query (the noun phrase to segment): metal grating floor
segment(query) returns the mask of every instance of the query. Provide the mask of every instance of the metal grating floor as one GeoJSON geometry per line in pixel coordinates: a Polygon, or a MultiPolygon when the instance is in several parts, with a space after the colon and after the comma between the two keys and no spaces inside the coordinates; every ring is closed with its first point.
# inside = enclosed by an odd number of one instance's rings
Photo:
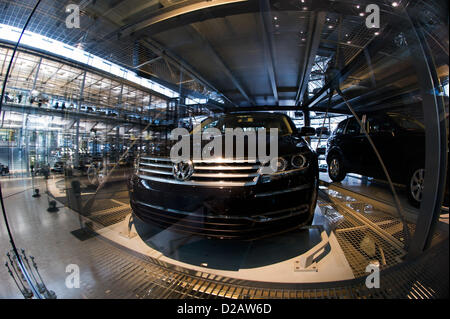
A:
{"type": "Polygon", "coordinates": [[[193,272],[166,264],[150,257],[124,249],[114,243],[96,237],[91,240],[96,242],[88,253],[95,257],[97,262],[95,271],[97,280],[107,284],[100,289],[83,285],[86,298],[136,298],[140,299],[153,298],[222,298],[245,299],[274,298],[337,298],[341,299],[356,298],[411,298],[418,299],[448,297],[448,271],[443,273],[441,267],[446,264],[448,270],[448,242],[442,242],[418,260],[397,265],[381,272],[381,288],[371,290],[365,287],[364,278],[357,279],[345,282],[303,285],[273,284],[243,281],[204,273],[193,272]]]}
{"type": "Polygon", "coordinates": [[[118,223],[124,220],[127,215],[131,213],[131,207],[128,205],[122,205],[102,210],[93,212],[86,216],[89,220],[95,223],[97,229],[110,226],[118,223]]]}
{"type": "MultiPolygon", "coordinates": [[[[401,239],[403,234],[398,220],[350,197],[330,190],[322,191],[318,203],[323,215],[329,220],[332,228],[357,279],[344,282],[313,284],[282,284],[253,282],[222,277],[217,275],[195,272],[164,263],[149,256],[143,255],[99,236],[90,239],[90,248],[87,253],[95,258],[95,271],[97,279],[102,285],[93,287],[83,283],[84,298],[222,298],[245,299],[272,298],[407,298],[439,298],[448,296],[448,242],[440,240],[426,255],[413,262],[402,262],[405,253],[401,239]],[[381,289],[371,290],[365,287],[366,266],[373,260],[379,261],[381,266],[381,289]],[[376,226],[375,228],[357,217],[359,213],[376,226]],[[447,271],[441,271],[446,267],[447,271]]],[[[102,210],[94,211],[84,217],[92,221],[88,225],[94,231],[113,225],[123,220],[130,212],[130,207],[126,203],[110,199],[116,204],[104,205],[102,210]]],[[[413,231],[414,225],[409,225],[413,231]]]]}
{"type": "MultiPolygon", "coordinates": [[[[403,258],[406,254],[405,245],[405,235],[402,222],[398,218],[376,209],[367,203],[359,202],[350,196],[344,195],[334,190],[326,189],[321,189],[321,199],[318,204],[324,216],[331,216],[329,218],[335,231],[336,236],[353,271],[356,278],[368,275],[365,271],[367,265],[371,262],[379,262],[381,269],[386,269],[395,265],[402,263],[403,258]]],[[[447,237],[437,230],[433,236],[436,243],[447,237]]],[[[407,224],[411,235],[414,233],[415,225],[411,223],[407,224]]]]}

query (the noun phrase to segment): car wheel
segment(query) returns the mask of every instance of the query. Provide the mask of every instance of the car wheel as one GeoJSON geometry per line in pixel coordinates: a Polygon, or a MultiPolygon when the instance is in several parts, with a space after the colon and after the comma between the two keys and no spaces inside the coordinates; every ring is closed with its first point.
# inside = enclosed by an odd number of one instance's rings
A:
{"type": "Polygon", "coordinates": [[[344,170],[343,162],[340,156],[336,155],[332,155],[329,161],[328,166],[328,173],[330,178],[335,182],[340,182],[345,178],[346,174],[344,170]]]}
{"type": "Polygon", "coordinates": [[[408,197],[410,201],[415,207],[419,207],[422,200],[424,185],[424,181],[425,169],[423,168],[414,168],[416,169],[412,169],[410,175],[407,187],[408,191],[408,197]]]}

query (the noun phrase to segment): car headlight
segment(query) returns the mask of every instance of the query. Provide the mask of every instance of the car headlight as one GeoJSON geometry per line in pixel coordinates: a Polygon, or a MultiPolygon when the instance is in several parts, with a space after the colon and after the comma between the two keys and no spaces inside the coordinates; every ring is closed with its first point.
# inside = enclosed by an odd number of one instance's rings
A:
{"type": "Polygon", "coordinates": [[[270,163],[271,167],[273,172],[276,173],[282,172],[286,170],[288,165],[288,161],[282,157],[277,157],[279,158],[273,158],[270,163]]]}
{"type": "Polygon", "coordinates": [[[293,156],[292,156],[291,160],[291,164],[293,168],[302,168],[306,166],[307,166],[307,160],[304,155],[300,154],[298,154],[293,156]]]}

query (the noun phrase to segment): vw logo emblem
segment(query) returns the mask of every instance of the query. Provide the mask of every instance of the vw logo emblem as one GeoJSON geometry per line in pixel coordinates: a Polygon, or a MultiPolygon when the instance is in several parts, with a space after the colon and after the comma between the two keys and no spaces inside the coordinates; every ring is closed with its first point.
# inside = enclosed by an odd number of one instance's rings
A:
{"type": "Polygon", "coordinates": [[[174,163],[173,166],[173,175],[177,180],[182,181],[188,180],[192,175],[194,171],[194,167],[192,161],[187,161],[189,162],[184,162],[174,163]]]}

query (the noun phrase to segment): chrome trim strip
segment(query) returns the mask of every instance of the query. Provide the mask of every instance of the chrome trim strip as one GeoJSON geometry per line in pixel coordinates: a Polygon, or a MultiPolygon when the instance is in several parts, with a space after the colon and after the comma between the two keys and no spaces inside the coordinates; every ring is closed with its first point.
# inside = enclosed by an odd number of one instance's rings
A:
{"type": "MultiPolygon", "coordinates": [[[[218,163],[216,164],[225,163],[257,163],[259,162],[255,159],[256,160],[249,159],[236,159],[212,158],[210,159],[195,159],[194,158],[193,163],[218,163]]],[[[148,160],[153,161],[160,161],[171,162],[173,161],[169,158],[163,157],[155,157],[141,156],[140,159],[148,160]]]]}
{"type": "Polygon", "coordinates": [[[231,159],[217,158],[213,158],[211,159],[199,159],[201,160],[195,159],[194,158],[193,163],[214,163],[218,164],[223,163],[232,163],[230,164],[239,163],[257,163],[259,162],[255,159],[256,160],[242,159],[231,159]]]}
{"type": "Polygon", "coordinates": [[[193,173],[192,177],[196,177],[215,178],[242,178],[255,177],[259,175],[257,173],[243,174],[223,173],[193,173]]]}
{"type": "Polygon", "coordinates": [[[170,158],[156,157],[147,157],[143,156],[145,157],[140,157],[140,159],[148,160],[159,161],[172,162],[170,158]]]}
{"type": "Polygon", "coordinates": [[[195,166],[196,171],[197,170],[255,170],[259,169],[260,166],[258,165],[246,166],[202,166],[199,165],[195,166]]]}
{"type": "Polygon", "coordinates": [[[172,177],[173,174],[174,173],[160,170],[155,170],[149,169],[139,168],[139,170],[144,172],[156,174],[169,175],[171,175],[172,177]]]}
{"type": "Polygon", "coordinates": [[[150,163],[140,162],[139,164],[141,165],[154,167],[167,168],[172,169],[173,166],[172,165],[162,164],[154,163],[150,163]]]}
{"type": "Polygon", "coordinates": [[[255,196],[256,198],[260,197],[264,197],[282,194],[292,192],[303,190],[311,187],[311,184],[304,184],[302,185],[297,187],[291,188],[284,190],[270,192],[260,193],[255,194],[255,196]]]}
{"type": "Polygon", "coordinates": [[[139,178],[147,180],[155,181],[163,183],[167,183],[183,185],[196,186],[222,187],[228,187],[247,186],[256,185],[256,180],[249,182],[242,182],[216,181],[180,181],[173,179],[161,178],[153,176],[138,175],[139,178]]]}
{"type": "Polygon", "coordinates": [[[308,205],[304,204],[299,206],[282,210],[274,211],[266,213],[261,215],[243,216],[217,215],[206,215],[189,212],[175,209],[167,208],[157,205],[153,205],[139,201],[135,201],[137,204],[151,208],[169,212],[177,214],[187,215],[197,217],[219,218],[231,220],[249,220],[255,222],[273,221],[282,219],[305,213],[308,209],[308,205]],[[285,216],[272,218],[266,216],[283,213],[284,212],[290,212],[290,214],[285,216]]]}

